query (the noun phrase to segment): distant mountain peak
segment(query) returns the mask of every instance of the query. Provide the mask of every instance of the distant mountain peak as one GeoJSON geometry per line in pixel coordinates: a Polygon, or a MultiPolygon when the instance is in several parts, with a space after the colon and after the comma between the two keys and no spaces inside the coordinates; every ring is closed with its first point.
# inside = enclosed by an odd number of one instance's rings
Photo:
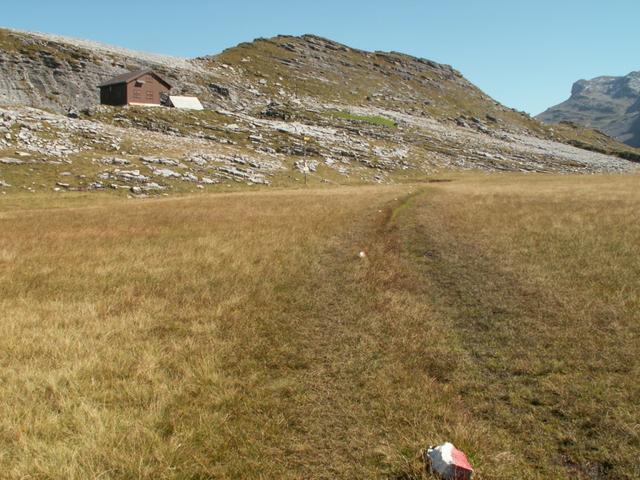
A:
{"type": "Polygon", "coordinates": [[[587,80],[579,80],[573,84],[570,98],[564,102],[548,109],[536,117],[540,120],[547,123],[558,123],[562,121],[568,121],[600,130],[632,146],[640,147],[640,71],[634,71],[624,76],[602,76],[587,80]]]}

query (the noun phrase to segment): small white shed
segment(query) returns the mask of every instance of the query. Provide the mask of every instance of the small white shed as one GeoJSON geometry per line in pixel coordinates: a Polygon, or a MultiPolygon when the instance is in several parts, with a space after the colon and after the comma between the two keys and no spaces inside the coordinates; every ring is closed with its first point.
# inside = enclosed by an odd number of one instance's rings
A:
{"type": "Polygon", "coordinates": [[[201,103],[197,97],[177,96],[169,96],[169,106],[180,109],[197,110],[203,110],[204,108],[201,103]]]}

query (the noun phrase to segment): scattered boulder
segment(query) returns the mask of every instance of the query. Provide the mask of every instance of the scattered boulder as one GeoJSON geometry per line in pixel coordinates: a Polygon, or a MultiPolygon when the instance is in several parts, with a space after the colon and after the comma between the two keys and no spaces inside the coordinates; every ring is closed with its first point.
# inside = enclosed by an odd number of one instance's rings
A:
{"type": "Polygon", "coordinates": [[[222,166],[217,168],[219,171],[227,174],[233,178],[234,177],[248,181],[250,183],[269,185],[269,181],[265,179],[263,175],[250,171],[246,171],[239,169],[235,167],[230,167],[222,166]]]}
{"type": "Polygon", "coordinates": [[[145,183],[142,187],[143,191],[147,192],[152,191],[164,190],[167,187],[162,186],[157,183],[153,182],[147,182],[149,183],[145,183]]]}
{"type": "Polygon", "coordinates": [[[122,181],[129,182],[146,182],[149,178],[141,174],[139,170],[117,170],[111,175],[122,181]]]}
{"type": "Polygon", "coordinates": [[[127,159],[115,157],[107,157],[97,160],[101,163],[108,165],[127,165],[131,162],[127,159]]]}
{"type": "Polygon", "coordinates": [[[214,83],[210,83],[208,86],[211,91],[221,96],[226,97],[230,97],[230,89],[214,83]]]}
{"type": "Polygon", "coordinates": [[[166,178],[181,178],[182,174],[176,172],[170,169],[166,168],[153,168],[152,170],[152,174],[156,176],[160,176],[166,178]]]}
{"type": "Polygon", "coordinates": [[[317,172],[318,162],[314,160],[307,161],[303,160],[299,160],[294,163],[294,167],[302,173],[317,172]]]}
{"type": "Polygon", "coordinates": [[[165,158],[154,156],[144,156],[139,158],[143,163],[150,164],[156,164],[174,166],[180,166],[180,162],[178,160],[165,158]]]}
{"type": "Polygon", "coordinates": [[[468,128],[469,128],[469,124],[466,121],[464,117],[460,116],[455,119],[456,124],[461,127],[468,128]]]}
{"type": "Polygon", "coordinates": [[[194,174],[190,172],[185,172],[187,173],[182,174],[182,179],[185,181],[194,182],[198,182],[198,177],[194,174]]]}
{"type": "Polygon", "coordinates": [[[287,108],[280,104],[272,101],[261,111],[261,115],[268,118],[281,120],[286,121],[290,120],[291,114],[287,108]]]}
{"type": "Polygon", "coordinates": [[[5,157],[6,158],[0,158],[0,162],[1,164],[10,165],[18,165],[26,163],[22,160],[17,159],[5,157]]]}

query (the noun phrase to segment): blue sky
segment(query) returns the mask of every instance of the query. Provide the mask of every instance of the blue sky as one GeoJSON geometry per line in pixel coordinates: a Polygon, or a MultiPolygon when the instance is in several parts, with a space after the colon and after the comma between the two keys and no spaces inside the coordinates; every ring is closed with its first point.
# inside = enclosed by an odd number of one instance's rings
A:
{"type": "Polygon", "coordinates": [[[96,2],[84,0],[21,0],[3,5],[0,20],[1,26],[61,34],[97,40],[135,49],[190,57],[218,52],[239,42],[282,34],[315,33],[355,47],[370,50],[395,50],[452,65],[487,93],[507,105],[535,114],[567,98],[574,80],[604,75],[623,75],[640,68],[640,0],[530,0],[449,0],[368,0],[274,1],[242,0],[220,1],[188,0],[115,0],[96,2]]]}

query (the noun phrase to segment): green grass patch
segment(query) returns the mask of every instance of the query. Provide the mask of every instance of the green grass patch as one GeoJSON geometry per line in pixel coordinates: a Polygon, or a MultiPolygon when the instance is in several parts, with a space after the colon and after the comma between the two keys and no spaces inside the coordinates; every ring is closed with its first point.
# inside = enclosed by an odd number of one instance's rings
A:
{"type": "Polygon", "coordinates": [[[338,118],[347,120],[351,121],[362,122],[391,128],[395,128],[397,127],[396,123],[392,120],[381,116],[362,116],[353,114],[349,112],[341,111],[332,111],[328,114],[334,118],[338,118]]]}

